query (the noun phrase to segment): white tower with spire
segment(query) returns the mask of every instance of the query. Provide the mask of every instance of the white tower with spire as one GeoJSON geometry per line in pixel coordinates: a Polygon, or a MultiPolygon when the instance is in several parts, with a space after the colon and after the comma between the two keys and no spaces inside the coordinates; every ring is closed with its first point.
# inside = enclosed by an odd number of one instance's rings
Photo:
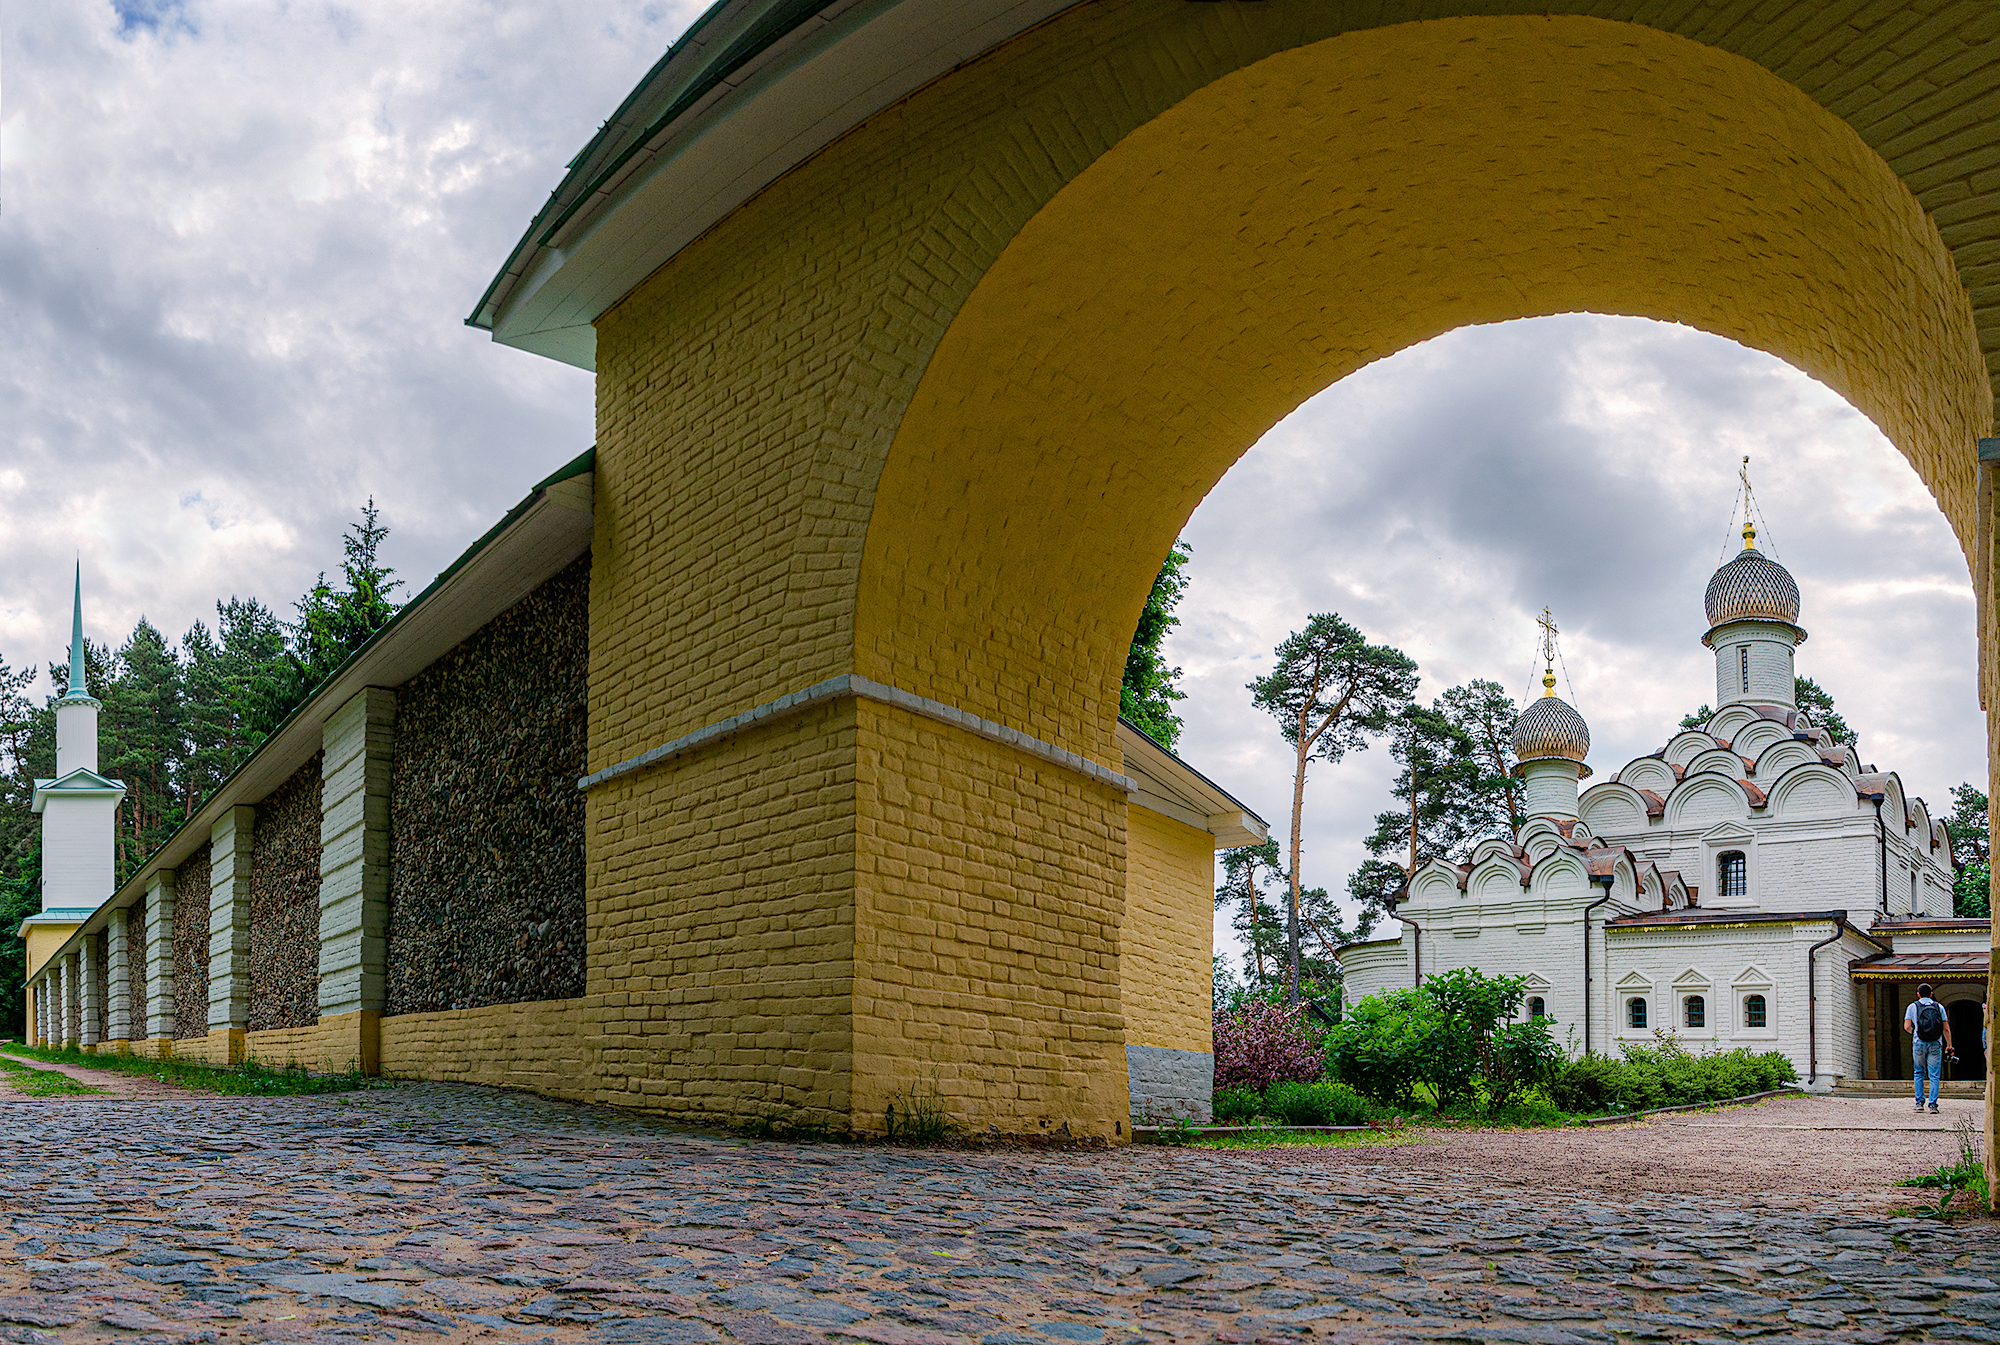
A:
{"type": "Polygon", "coordinates": [[[98,701],[89,694],[81,607],[79,562],[74,595],[69,681],[63,696],[54,703],[57,725],[56,777],[35,780],[32,807],[42,818],[42,916],[29,918],[32,925],[79,922],[112,895],[115,885],[115,829],[117,809],[126,792],[123,783],[98,774],[98,701]]]}

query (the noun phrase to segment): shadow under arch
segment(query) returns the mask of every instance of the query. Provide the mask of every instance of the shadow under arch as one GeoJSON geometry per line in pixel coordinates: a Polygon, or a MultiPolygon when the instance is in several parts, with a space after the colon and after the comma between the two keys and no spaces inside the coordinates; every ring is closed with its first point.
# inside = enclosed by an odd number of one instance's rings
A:
{"type": "Polygon", "coordinates": [[[1100,760],[1113,759],[1112,727],[1126,646],[1160,556],[1210,487],[1264,432],[1313,393],[1366,364],[1458,326],[1580,310],[1681,322],[1777,355],[1840,393],[1907,455],[1971,553],[1975,510],[1973,441],[1991,421],[1991,398],[1968,299],[1937,230],[1896,174],[1847,124],[1761,65],[1652,28],[1585,17],[1438,19],[1346,34],[1278,53],[1211,83],[1128,135],[1056,194],[1007,245],[951,322],[903,416],[875,492],[855,602],[855,671],[957,705],[1100,760]]]}

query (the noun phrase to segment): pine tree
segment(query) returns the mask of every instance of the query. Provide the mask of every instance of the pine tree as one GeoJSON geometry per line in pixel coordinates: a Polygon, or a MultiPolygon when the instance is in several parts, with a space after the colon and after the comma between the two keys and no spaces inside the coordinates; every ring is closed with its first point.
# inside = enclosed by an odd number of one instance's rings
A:
{"type": "Polygon", "coordinates": [[[1333,613],[1314,614],[1303,630],[1293,632],[1275,648],[1276,664],[1271,672],[1249,684],[1254,704],[1276,718],[1295,755],[1288,879],[1287,935],[1290,1002],[1299,1003],[1302,951],[1301,861],[1304,789],[1312,762],[1339,762],[1349,750],[1363,750],[1372,738],[1387,731],[1399,713],[1411,703],[1417,683],[1417,665],[1399,650],[1369,643],[1362,633],[1333,613]]]}

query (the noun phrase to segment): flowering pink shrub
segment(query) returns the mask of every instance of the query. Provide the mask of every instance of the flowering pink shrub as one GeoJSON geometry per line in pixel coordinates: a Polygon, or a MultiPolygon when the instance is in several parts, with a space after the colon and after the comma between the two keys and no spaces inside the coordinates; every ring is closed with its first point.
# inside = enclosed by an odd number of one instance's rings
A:
{"type": "Polygon", "coordinates": [[[1214,1029],[1215,1090],[1239,1086],[1260,1091],[1279,1081],[1314,1082],[1325,1074],[1325,1063],[1316,1036],[1305,1023],[1303,1010],[1277,1004],[1251,1002],[1232,1012],[1215,1018],[1214,1029]]]}

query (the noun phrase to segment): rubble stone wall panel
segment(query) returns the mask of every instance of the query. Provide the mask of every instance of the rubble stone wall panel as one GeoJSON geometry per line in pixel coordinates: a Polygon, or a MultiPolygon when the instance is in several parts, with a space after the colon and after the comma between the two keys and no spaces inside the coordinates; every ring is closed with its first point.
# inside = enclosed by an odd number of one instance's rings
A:
{"type": "Polygon", "coordinates": [[[175,1039],[205,1037],[208,1031],[209,929],[210,893],[210,844],[205,842],[177,868],[173,928],[174,949],[175,1039]]]}
{"type": "Polygon", "coordinates": [[[576,783],[585,766],[589,561],[586,556],[554,577],[398,690],[394,773],[391,788],[391,856],[386,1013],[393,1015],[579,997],[585,983],[584,802],[576,783]]]}
{"type": "Polygon", "coordinates": [[[318,1020],[321,756],[317,753],[288,780],[257,806],[252,864],[249,948],[251,989],[248,1027],[253,1031],[311,1026],[318,1020]]]}

